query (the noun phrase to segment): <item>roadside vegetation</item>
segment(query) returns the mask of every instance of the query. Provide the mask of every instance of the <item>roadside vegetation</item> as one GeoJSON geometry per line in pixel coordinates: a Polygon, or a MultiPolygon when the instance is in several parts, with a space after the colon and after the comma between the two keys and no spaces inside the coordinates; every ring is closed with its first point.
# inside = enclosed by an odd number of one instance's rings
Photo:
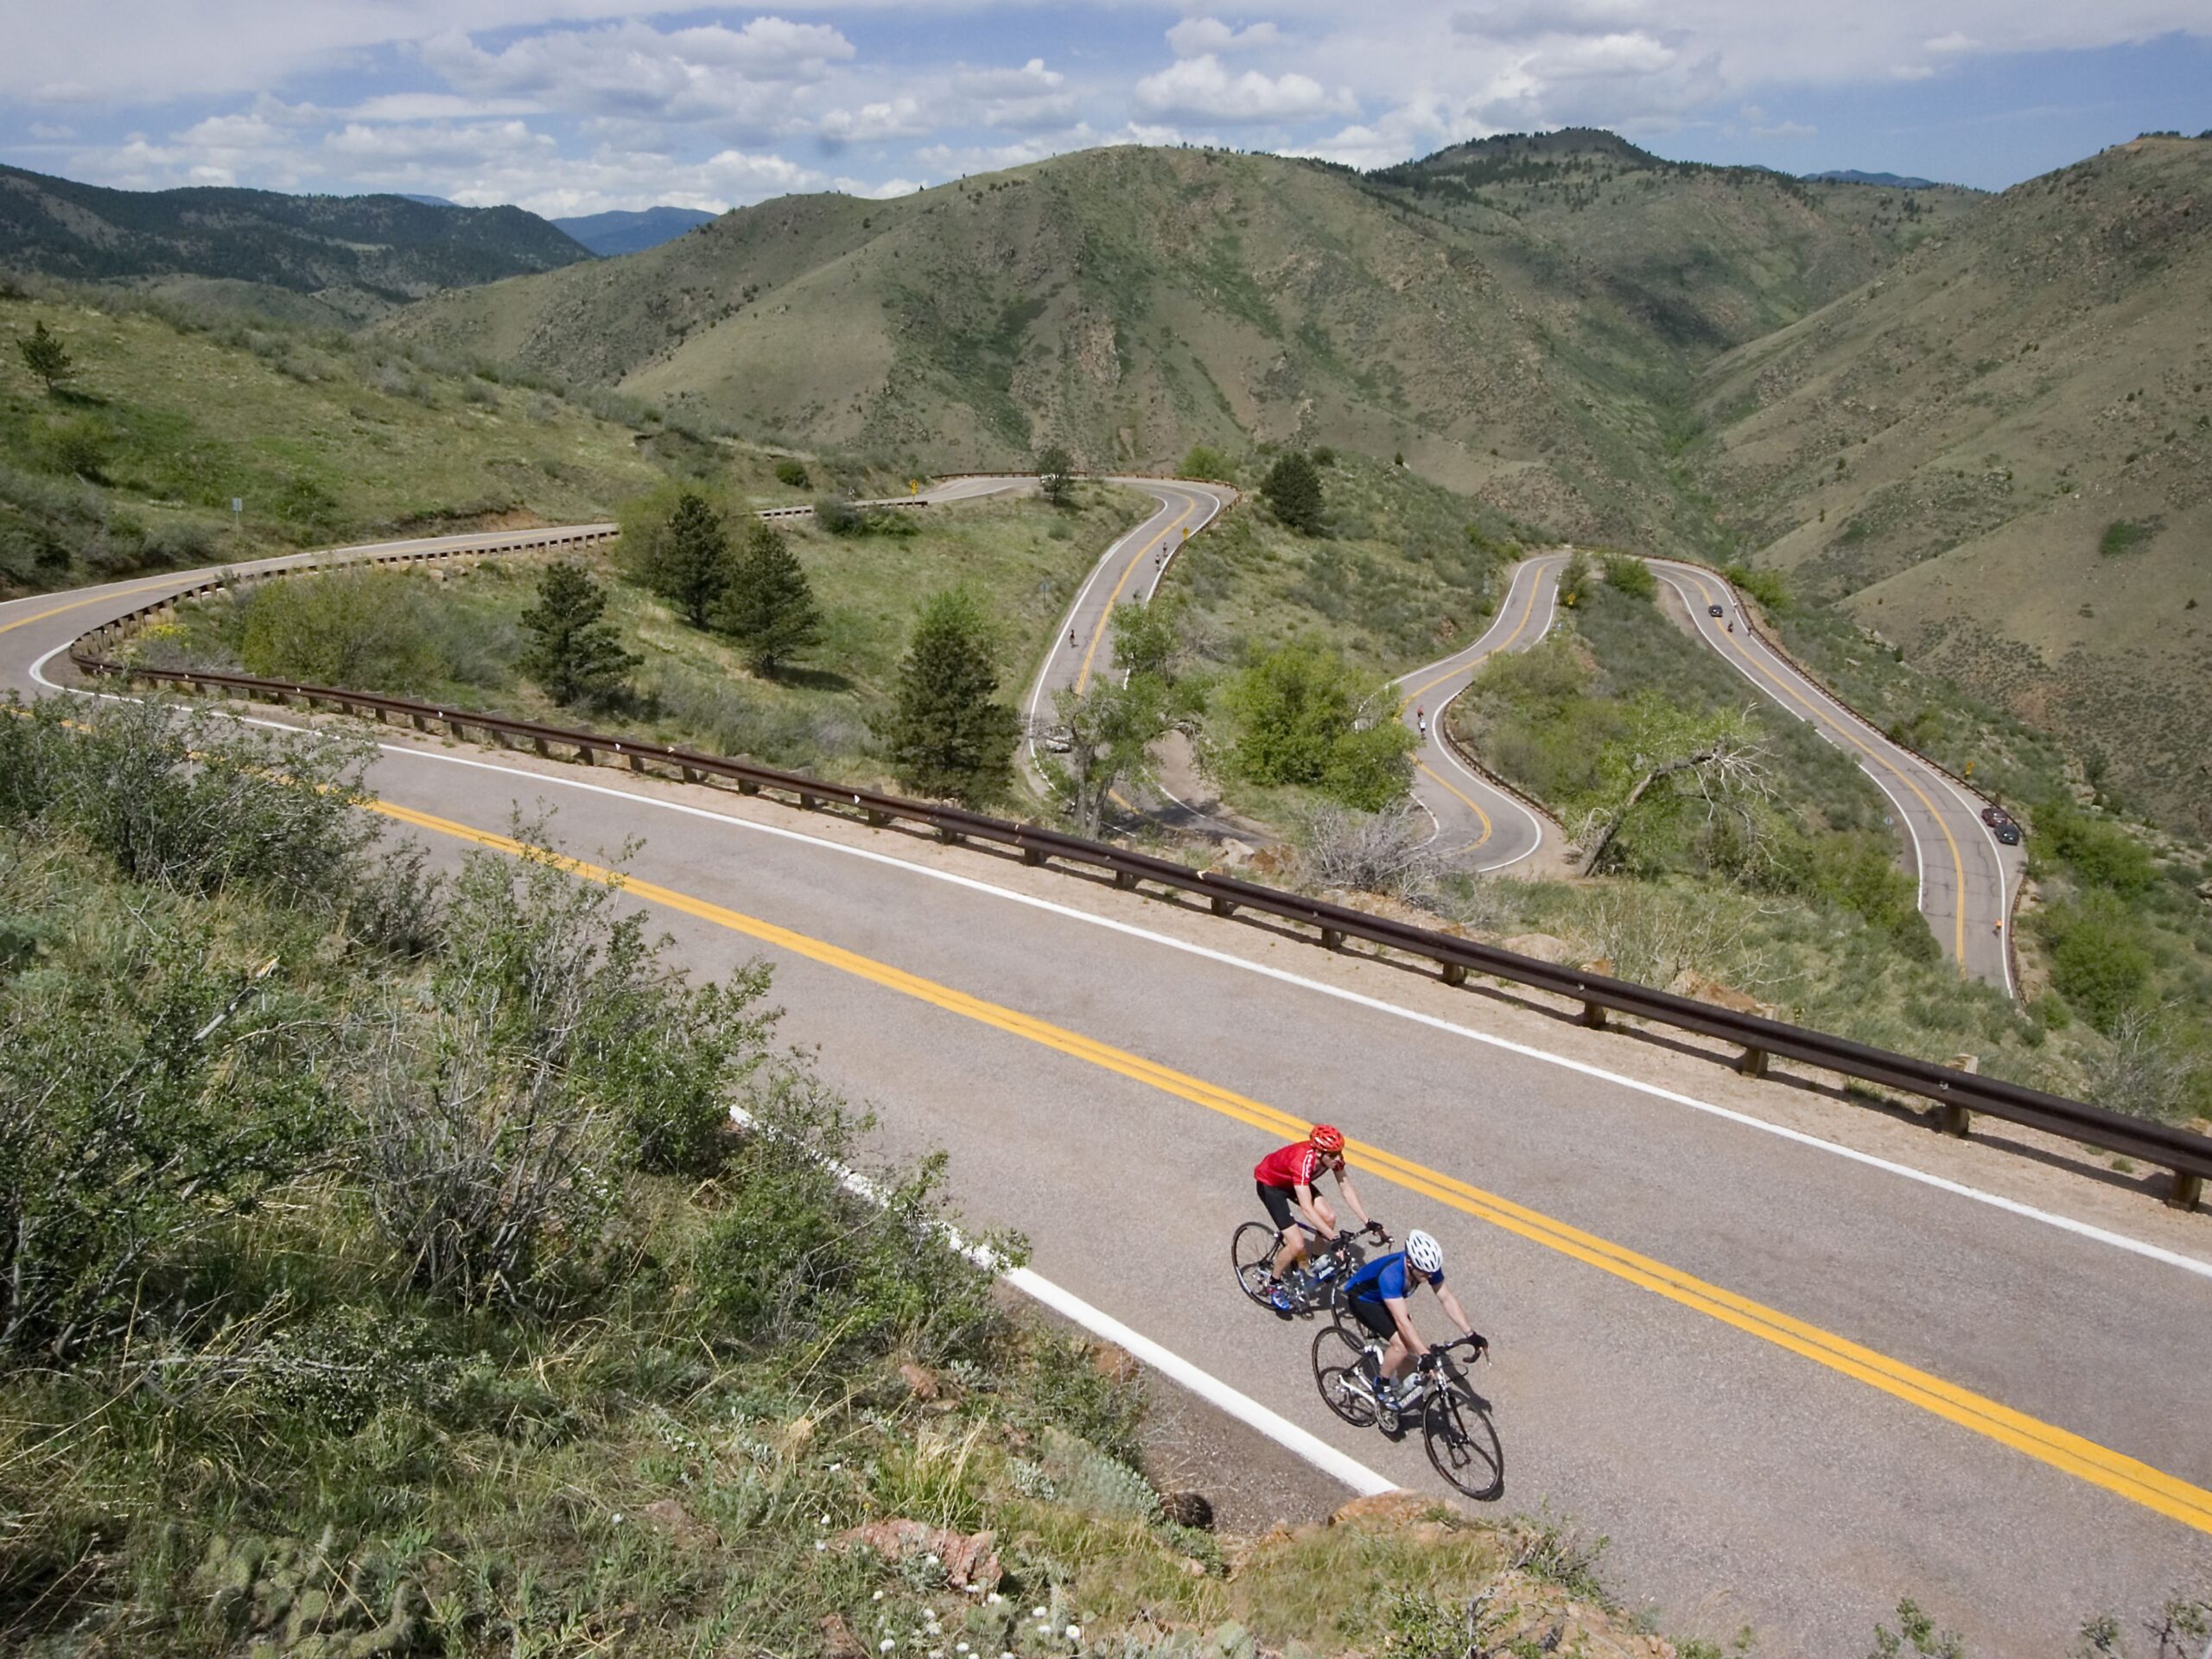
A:
{"type": "Polygon", "coordinates": [[[689,979],[618,892],[569,875],[549,825],[518,825],[525,857],[474,851],[440,876],[350,804],[367,746],[254,734],[151,705],[42,707],[0,717],[0,1645],[22,1655],[486,1655],[618,1647],[626,1654],[1193,1654],[1249,1658],[1256,1647],[1426,1653],[1425,1635],[1476,1616],[1503,1642],[1606,1627],[1588,1548],[1552,1523],[1475,1522],[1412,1497],[1368,1501],[1332,1526],[1217,1535],[1202,1497],[1159,1490],[1147,1475],[1143,1387],[1124,1357],[1022,1316],[946,1238],[940,1162],[868,1170],[880,1204],[847,1191],[836,1166],[867,1163],[867,1120],[778,1041],[769,973],[754,963],[718,986],[689,979]]]}
{"type": "MultiPolygon", "coordinates": [[[[466,708],[573,723],[564,709],[582,708],[594,726],[856,782],[899,778],[885,723],[898,705],[910,647],[930,601],[956,588],[965,591],[976,625],[967,637],[1001,705],[1014,702],[1097,551],[1138,519],[1142,505],[1122,492],[1085,483],[1065,510],[1027,497],[866,515],[841,535],[804,518],[763,524],[712,486],[672,480],[623,505],[624,535],[612,554],[582,555],[573,563],[602,598],[608,646],[633,663],[567,703],[529,664],[540,645],[524,618],[543,605],[539,562],[512,557],[487,561],[465,572],[346,570],[254,583],[184,607],[176,624],[142,632],[134,648],[149,664],[217,666],[423,697],[466,708]]],[[[1011,723],[994,740],[998,775],[1014,747],[1011,723]]]]}

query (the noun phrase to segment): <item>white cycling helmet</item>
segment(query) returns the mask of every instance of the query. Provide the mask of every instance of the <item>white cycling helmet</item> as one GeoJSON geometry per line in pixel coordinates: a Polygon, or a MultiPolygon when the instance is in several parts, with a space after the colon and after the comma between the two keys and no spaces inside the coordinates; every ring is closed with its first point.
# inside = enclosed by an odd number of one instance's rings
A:
{"type": "Polygon", "coordinates": [[[1414,1230],[1407,1236],[1404,1252],[1411,1264],[1424,1274],[1433,1274],[1441,1271],[1443,1265],[1443,1255],[1440,1246],[1435,1238],[1425,1230],[1414,1230]]]}

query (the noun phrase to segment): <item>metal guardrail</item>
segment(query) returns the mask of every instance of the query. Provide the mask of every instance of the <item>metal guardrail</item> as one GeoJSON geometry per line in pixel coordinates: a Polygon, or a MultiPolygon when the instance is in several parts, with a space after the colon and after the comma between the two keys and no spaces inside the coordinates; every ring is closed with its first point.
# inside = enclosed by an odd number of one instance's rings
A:
{"type": "MultiPolygon", "coordinates": [[[[2212,1138],[2037,1090],[1614,978],[1542,961],[1438,931],[1033,824],[821,780],[678,747],[353,690],[219,672],[143,668],[110,660],[87,645],[216,582],[147,606],[81,637],[71,648],[70,661],[86,675],[111,675],[340,710],[464,736],[473,728],[494,744],[524,743],[544,756],[564,748],[588,765],[605,756],[640,773],[660,770],[688,781],[728,780],[742,793],[790,797],[802,808],[857,815],[871,824],[916,823],[950,841],[970,840],[1015,851],[1030,866],[1052,861],[1107,873],[1124,890],[1145,884],[1205,899],[1218,916],[1244,910],[1317,931],[1322,948],[1336,950],[1352,939],[1434,965],[1447,985],[1482,975],[1581,1002],[1583,1023],[1601,1029],[1612,1014],[1697,1033],[1741,1047],[1738,1070],[1761,1076],[1772,1057],[1935,1102],[1944,1129],[1963,1136],[1977,1112],[2170,1170],[2170,1205],[2193,1208],[2212,1169],[2212,1138]]],[[[606,540],[611,530],[563,533],[576,540],[606,540]]]]}

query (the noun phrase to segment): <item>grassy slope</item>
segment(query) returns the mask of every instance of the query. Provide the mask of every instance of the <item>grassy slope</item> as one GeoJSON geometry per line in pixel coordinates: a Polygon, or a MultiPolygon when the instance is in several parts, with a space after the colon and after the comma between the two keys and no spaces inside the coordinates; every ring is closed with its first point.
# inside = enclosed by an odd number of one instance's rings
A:
{"type": "Polygon", "coordinates": [[[1725,359],[1707,375],[1700,399],[1717,433],[1700,467],[1716,491],[1743,502],[1742,532],[1812,596],[1834,601],[1929,667],[2086,751],[2101,750],[2123,792],[2201,836],[2212,830],[2212,784],[2197,763],[2212,747],[2212,714],[2192,691],[2212,678],[2212,630],[2189,601],[2212,603],[2198,552],[2212,529],[2212,234],[2201,206],[2212,190],[2212,142],[2147,138],[2013,188],[1875,284],[1725,359]],[[2115,522],[2146,532],[2121,553],[2099,551],[2115,522]]]}
{"type": "Polygon", "coordinates": [[[1796,192],[1710,169],[1648,169],[1585,220],[1529,187],[1511,210],[1469,210],[1410,185],[1370,185],[1338,168],[1217,151],[1121,148],[1083,153],[878,204],[814,196],[762,204],[645,255],[444,296],[391,325],[411,338],[576,372],[768,435],[920,458],[927,465],[1005,464],[1059,435],[1094,463],[1170,463],[1191,441],[1327,441],[1374,454],[1404,453],[1419,470],[1567,532],[1680,543],[1684,535],[1653,391],[1682,384],[1688,370],[1660,329],[1688,276],[1638,256],[1607,264],[1615,240],[1585,230],[1627,214],[1645,230],[1621,247],[1705,234],[1747,190],[1758,199],[1718,263],[1786,219],[1747,286],[1763,297],[1700,321],[1699,350],[1708,353],[1891,257],[1905,237],[1850,186],[1796,192]]]}
{"type": "MultiPolygon", "coordinates": [[[[912,536],[830,537],[803,519],[784,524],[825,612],[824,636],[802,666],[780,683],[752,677],[728,641],[688,627],[660,600],[620,579],[619,553],[590,560],[610,589],[612,614],[629,649],[645,658],[632,679],[639,696],[610,710],[577,712],[556,706],[515,669],[525,641],[518,619],[534,599],[533,561],[501,559],[442,582],[427,575],[410,577],[422,632],[442,671],[429,683],[365,687],[531,718],[620,730],[852,780],[883,781],[868,725],[889,698],[914,613],[927,597],[957,582],[974,586],[1001,628],[1001,693],[1013,699],[1024,689],[1096,553],[1143,515],[1143,503],[1126,492],[1092,486],[1078,491],[1077,507],[1065,512],[1034,499],[973,502],[918,514],[912,536]]],[[[224,597],[187,608],[179,635],[165,630],[141,643],[149,658],[237,666],[240,607],[224,597]]]]}
{"type": "MultiPolygon", "coordinates": [[[[43,321],[75,356],[79,373],[60,397],[43,394],[10,348],[0,367],[0,594],[110,578],[135,569],[262,556],[303,545],[439,532],[486,524],[601,518],[671,472],[701,474],[766,505],[806,500],[809,492],[778,483],[770,454],[677,429],[646,406],[611,396],[562,397],[547,383],[502,382],[469,367],[272,316],[248,323],[183,303],[139,304],[113,294],[56,286],[0,303],[0,331],[11,341],[43,321]],[[67,472],[56,439],[76,428],[91,433],[101,460],[99,482],[67,472]],[[244,498],[243,534],[232,531],[231,498],[244,498]]],[[[888,483],[861,470],[815,462],[811,485],[863,491],[888,483]]]]}

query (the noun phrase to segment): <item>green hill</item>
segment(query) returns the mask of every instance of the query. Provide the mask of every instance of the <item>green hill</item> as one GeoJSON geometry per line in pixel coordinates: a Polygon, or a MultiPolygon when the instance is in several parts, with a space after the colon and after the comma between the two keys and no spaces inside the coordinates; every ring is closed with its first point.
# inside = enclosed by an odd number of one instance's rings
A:
{"type": "Polygon", "coordinates": [[[1716,362],[1699,385],[1699,404],[1713,429],[1697,470],[1750,542],[1809,597],[1837,602],[1910,656],[2067,741],[2094,775],[2164,819],[2212,833],[2212,714],[2202,693],[2212,681],[2212,142],[2148,137],[2007,191],[1917,249],[1886,276],[1716,362]]]}
{"type": "Polygon", "coordinates": [[[473,208],[432,205],[396,195],[297,196],[248,189],[196,188],[148,192],[114,190],[0,166],[0,269],[99,282],[199,277],[256,284],[307,295],[337,289],[341,311],[348,296],[390,304],[416,299],[441,289],[480,283],[589,259],[589,251],[544,219],[513,207],[473,208]]]}
{"type": "Polygon", "coordinates": [[[1504,149],[1471,146],[1374,180],[1319,163],[1203,149],[1101,149],[880,203],[821,194],[766,202],[637,257],[442,296],[389,325],[410,338],[613,385],[760,437],[904,455],[934,467],[1007,465],[1058,437],[1091,465],[1169,465],[1192,442],[1317,442],[1388,456],[1564,533],[1690,542],[1668,473],[1657,393],[1687,385],[1686,348],[1707,356],[1797,315],[1890,264],[1921,227],[1861,188],[1660,162],[1603,134],[1554,135],[1491,180],[1504,149]],[[1719,239],[1710,226],[1738,226],[1736,241],[1706,257],[1745,272],[1732,300],[1687,315],[1678,296],[1697,275],[1643,250],[1719,239]],[[1637,237],[1610,236],[1592,204],[1634,219],[1637,237]]]}

